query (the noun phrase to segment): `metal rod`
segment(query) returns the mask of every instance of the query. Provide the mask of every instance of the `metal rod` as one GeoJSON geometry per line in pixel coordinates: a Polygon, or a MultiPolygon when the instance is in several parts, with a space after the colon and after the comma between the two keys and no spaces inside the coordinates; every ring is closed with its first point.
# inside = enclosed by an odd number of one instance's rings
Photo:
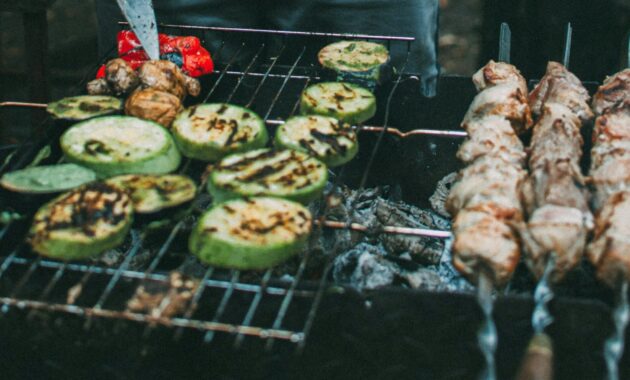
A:
{"type": "Polygon", "coordinates": [[[502,22],[500,28],[499,47],[498,60],[502,62],[510,63],[511,59],[511,31],[509,26],[506,22],[502,22]]]}
{"type": "MultiPolygon", "coordinates": [[[[205,284],[207,280],[211,277],[214,271],[214,267],[209,267],[206,271],[195,292],[192,299],[190,304],[183,316],[184,319],[191,319],[194,313],[197,309],[199,302],[203,293],[206,288],[205,284]]],[[[179,340],[183,332],[183,328],[179,327],[176,331],[174,336],[174,340],[179,340]]]]}
{"type": "Polygon", "coordinates": [[[294,62],[289,71],[288,74],[283,81],[272,102],[269,108],[263,118],[263,120],[267,120],[276,104],[290,77],[297,66],[297,65],[303,56],[306,50],[306,45],[302,49],[302,50],[294,62]]]}
{"type": "Polygon", "coordinates": [[[6,101],[4,102],[0,102],[0,107],[16,107],[35,108],[47,108],[48,104],[40,103],[24,102],[10,101],[6,101]]]}
{"type": "MultiPolygon", "coordinates": [[[[235,285],[238,280],[241,271],[232,270],[232,275],[230,283],[230,287],[226,289],[218,307],[212,320],[212,323],[218,323],[219,320],[223,315],[235,288],[235,285]]],[[[209,343],[213,340],[214,336],[214,330],[210,330],[212,331],[208,331],[204,337],[204,342],[209,343]]]]}
{"type": "MultiPolygon", "coordinates": [[[[273,272],[273,269],[268,269],[265,273],[261,281],[260,292],[256,293],[252,301],[245,317],[240,325],[243,326],[250,326],[252,320],[263,296],[265,290],[273,272]]],[[[244,340],[245,336],[242,334],[237,334],[234,342],[234,346],[236,349],[240,348],[244,340]]]]}
{"type": "MultiPolygon", "coordinates": [[[[403,132],[398,129],[393,127],[373,126],[354,126],[352,127],[358,130],[375,133],[388,133],[401,138],[406,138],[419,135],[426,135],[440,137],[465,138],[469,135],[466,131],[449,130],[418,129],[411,130],[406,132],[403,132]]],[[[276,126],[281,125],[286,121],[273,118],[272,120],[266,120],[267,124],[276,126]]]]}
{"type": "Polygon", "coordinates": [[[544,332],[545,328],[553,322],[553,317],[550,313],[548,307],[548,303],[553,299],[554,295],[553,289],[550,283],[551,276],[555,268],[556,256],[554,253],[550,253],[547,258],[545,268],[543,274],[536,287],[534,294],[535,307],[532,316],[532,325],[535,333],[539,334],[544,332]]]}
{"type": "Polygon", "coordinates": [[[216,81],[213,86],[209,91],[203,101],[203,103],[206,103],[214,92],[224,77],[229,68],[233,63],[236,59],[245,45],[245,43],[242,43],[238,50],[232,55],[232,56],[224,68],[219,75],[218,79],[216,81]]]}
{"type": "Polygon", "coordinates": [[[563,64],[568,70],[570,62],[570,57],[572,41],[572,26],[570,22],[568,22],[566,28],[565,40],[563,54],[563,64]]]}
{"type": "Polygon", "coordinates": [[[479,347],[483,355],[485,362],[485,367],[479,378],[481,380],[492,380],[496,379],[495,359],[495,353],[498,341],[496,327],[492,316],[493,310],[493,304],[492,293],[494,286],[491,276],[488,271],[481,269],[479,273],[477,288],[477,301],[483,313],[483,321],[478,331],[477,338],[479,347]]]}
{"type": "Polygon", "coordinates": [[[231,333],[236,333],[261,337],[297,341],[301,338],[301,334],[290,331],[266,329],[257,327],[245,326],[240,326],[224,323],[195,320],[191,320],[182,318],[172,318],[151,316],[146,314],[123,311],[116,311],[104,309],[98,309],[65,304],[48,303],[40,301],[28,300],[18,300],[6,297],[0,297],[0,304],[21,308],[29,308],[57,312],[63,312],[88,317],[101,317],[119,319],[123,319],[136,322],[153,323],[157,323],[169,327],[182,327],[211,332],[215,331],[231,333]]]}
{"type": "Polygon", "coordinates": [[[625,343],[625,332],[630,316],[630,307],[628,301],[628,280],[625,278],[618,288],[617,302],[613,311],[614,333],[605,341],[604,354],[607,370],[607,380],[619,380],[619,363],[623,355],[625,343]]]}
{"type": "Polygon", "coordinates": [[[360,183],[359,188],[362,189],[364,188],[366,184],[373,164],[379,149],[382,143],[385,133],[387,132],[391,103],[394,94],[398,87],[400,83],[402,78],[402,74],[404,73],[410,57],[410,52],[408,51],[404,62],[400,70],[400,73],[391,90],[388,96],[385,109],[384,122],[383,130],[379,134],[376,142],[373,148],[363,173],[360,183]]]}
{"type": "Polygon", "coordinates": [[[37,268],[41,260],[41,256],[39,256],[34,260],[33,260],[31,264],[14,287],[11,293],[10,297],[15,299],[23,287],[30,278],[37,268]]]}
{"type": "MultiPolygon", "coordinates": [[[[452,237],[452,233],[448,231],[429,229],[414,228],[408,227],[384,226],[376,232],[381,232],[389,234],[414,236],[444,239],[448,239],[452,237]]],[[[321,224],[323,227],[335,229],[349,229],[354,231],[366,233],[366,232],[370,232],[370,228],[357,223],[350,223],[327,220],[315,221],[316,224],[321,224]]]]}
{"type": "Polygon", "coordinates": [[[233,88],[231,92],[225,102],[229,104],[244,79],[253,67],[255,62],[259,59],[258,58],[264,49],[266,44],[262,43],[260,47],[247,66],[242,76],[240,76],[236,84],[233,88]]]}
{"type": "Polygon", "coordinates": [[[283,44],[278,54],[274,57],[272,62],[267,69],[258,85],[254,91],[249,101],[245,106],[247,108],[251,107],[252,104],[256,98],[259,92],[263,85],[266,81],[270,74],[272,70],[278,61],[278,60],[286,48],[286,44],[283,44]]]}
{"type": "MultiPolygon", "coordinates": [[[[345,38],[368,39],[377,39],[395,41],[415,41],[415,37],[399,36],[391,36],[362,34],[340,33],[309,32],[299,31],[274,30],[266,29],[244,28],[218,27],[206,26],[158,23],[158,26],[162,28],[175,28],[185,30],[202,30],[228,32],[236,32],[257,33],[296,36],[313,36],[326,37],[345,38]]],[[[128,26],[130,24],[121,21],[117,24],[124,26],[128,26]]]]}

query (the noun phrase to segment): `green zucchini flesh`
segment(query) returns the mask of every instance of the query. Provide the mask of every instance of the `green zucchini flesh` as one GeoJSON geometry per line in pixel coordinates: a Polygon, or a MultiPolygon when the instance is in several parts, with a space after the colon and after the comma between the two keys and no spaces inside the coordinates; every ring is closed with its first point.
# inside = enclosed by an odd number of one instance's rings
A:
{"type": "Polygon", "coordinates": [[[340,81],[354,83],[372,89],[378,84],[382,84],[391,75],[390,56],[386,47],[377,43],[365,41],[340,41],[328,45],[321,49],[318,55],[318,59],[321,65],[325,68],[334,71],[337,75],[337,80],[340,81]]]}
{"type": "Polygon", "coordinates": [[[95,256],[122,243],[131,225],[133,216],[131,199],[121,188],[100,182],[95,182],[65,193],[54,199],[40,208],[35,215],[29,235],[29,241],[34,251],[48,257],[65,260],[87,259],[95,256]]]}
{"type": "Polygon", "coordinates": [[[128,116],[109,116],[88,120],[74,125],[61,136],[61,147],[68,161],[87,167],[95,171],[100,178],[105,178],[117,175],[130,174],[164,174],[176,170],[180,163],[181,157],[168,131],[163,127],[156,123],[128,116]]]}
{"type": "Polygon", "coordinates": [[[15,192],[26,194],[47,194],[56,193],[69,190],[79,186],[96,180],[96,173],[90,169],[74,164],[60,164],[56,165],[37,166],[14,171],[6,174],[0,179],[0,185],[6,189],[15,192]]]}
{"type": "Polygon", "coordinates": [[[303,115],[308,115],[313,114],[334,117],[344,122],[352,124],[360,124],[374,116],[376,109],[376,98],[369,90],[352,84],[341,82],[323,82],[308,87],[301,95],[300,110],[303,115]]]}
{"type": "Polygon", "coordinates": [[[303,203],[307,203],[321,196],[327,181],[328,175],[326,166],[318,160],[302,152],[293,150],[283,150],[262,149],[244,153],[240,153],[228,156],[213,167],[208,180],[208,189],[216,203],[239,197],[266,196],[278,197],[292,200],[303,203]]]}
{"type": "Polygon", "coordinates": [[[47,111],[53,118],[57,119],[75,121],[79,121],[88,119],[122,112],[123,106],[122,100],[115,97],[95,95],[82,95],[84,96],[67,97],[51,103],[47,107],[47,111]]]}
{"type": "Polygon", "coordinates": [[[110,178],[106,182],[114,185],[126,190],[131,198],[135,213],[153,213],[164,209],[181,205],[193,199],[196,193],[196,186],[192,179],[186,176],[169,174],[165,175],[136,175],[132,174],[110,178]]]}
{"type": "Polygon", "coordinates": [[[290,118],[276,130],[275,141],[277,147],[302,151],[316,157],[330,167],[342,165],[351,160],[358,153],[358,143],[356,134],[348,124],[340,123],[336,118],[316,115],[298,116],[290,118]]]}
{"type": "Polygon", "coordinates": [[[191,158],[208,162],[214,162],[229,154],[239,152],[261,148],[265,146],[268,140],[268,134],[263,120],[255,113],[248,109],[233,105],[221,103],[212,103],[193,106],[180,113],[173,122],[172,130],[175,141],[183,155],[191,158]]]}
{"type": "Polygon", "coordinates": [[[193,230],[189,239],[189,250],[203,262],[216,266],[244,270],[269,268],[282,262],[299,252],[305,245],[311,230],[312,222],[308,209],[298,203],[276,198],[259,197],[255,198],[232,200],[215,206],[203,215],[193,230]]]}

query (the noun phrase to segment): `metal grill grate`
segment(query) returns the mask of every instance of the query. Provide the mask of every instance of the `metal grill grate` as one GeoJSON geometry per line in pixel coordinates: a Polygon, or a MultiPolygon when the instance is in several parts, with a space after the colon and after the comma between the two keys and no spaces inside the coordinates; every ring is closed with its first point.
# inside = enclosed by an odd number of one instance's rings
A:
{"type": "MultiPolygon", "coordinates": [[[[140,286],[161,284],[167,288],[172,286],[169,271],[177,266],[198,264],[192,256],[186,253],[175,255],[188,219],[182,218],[163,236],[156,238],[146,224],[133,230],[118,263],[109,266],[99,261],[87,263],[53,261],[39,257],[32,253],[23,238],[27,223],[18,222],[6,224],[0,231],[0,302],[5,313],[12,307],[76,314],[86,318],[85,328],[90,329],[92,318],[105,317],[147,323],[146,334],[150,334],[153,327],[159,325],[170,327],[176,340],[187,329],[205,332],[204,341],[211,342],[217,332],[234,334],[234,346],[240,346],[247,335],[268,339],[266,348],[272,348],[275,339],[289,341],[303,347],[327,285],[327,278],[338,247],[333,247],[322,272],[305,278],[314,240],[324,227],[350,228],[361,232],[362,226],[326,221],[324,207],[309,247],[289,279],[281,278],[271,269],[261,274],[223,270],[207,267],[199,276],[199,282],[184,310],[172,316],[162,314],[172,300],[167,297],[161,301],[157,313],[131,311],[128,302],[140,286]],[[137,262],[148,253],[150,258],[140,266],[137,262]]],[[[206,94],[192,102],[230,102],[251,108],[262,116],[269,126],[276,126],[297,111],[300,93],[311,83],[322,80],[322,74],[314,61],[316,51],[311,48],[339,39],[359,38],[380,41],[391,49],[401,49],[406,58],[414,38],[317,33],[163,25],[162,31],[172,34],[198,35],[203,41],[221,41],[216,49],[211,49],[218,69],[201,82],[206,94]],[[322,43],[312,43],[317,38],[322,43]]],[[[391,84],[376,92],[381,112],[374,119],[378,127],[365,127],[369,131],[379,133],[359,182],[361,187],[366,184],[374,158],[388,129],[391,102],[401,82],[419,78],[404,74],[408,59],[403,59],[391,84]]],[[[204,188],[203,167],[188,159],[179,170],[201,181],[200,189],[204,188]]],[[[446,238],[451,234],[444,231],[418,231],[392,228],[394,232],[446,238]]],[[[27,160],[19,158],[8,161],[0,168],[2,173],[10,162],[14,168],[23,166],[27,160]]],[[[43,142],[55,145],[59,133],[51,132],[43,142]]],[[[344,167],[333,175],[337,186],[344,176],[344,167]]],[[[15,152],[16,147],[2,147],[3,151],[15,152]]],[[[36,144],[28,148],[31,153],[40,145],[36,144]]]]}

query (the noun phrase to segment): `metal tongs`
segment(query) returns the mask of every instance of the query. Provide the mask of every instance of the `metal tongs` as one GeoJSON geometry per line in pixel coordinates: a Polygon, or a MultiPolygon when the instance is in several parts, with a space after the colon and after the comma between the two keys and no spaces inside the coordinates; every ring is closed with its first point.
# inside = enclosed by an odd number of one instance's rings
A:
{"type": "Polygon", "coordinates": [[[153,5],[151,0],[116,0],[131,28],[138,38],[144,49],[151,60],[155,60],[159,59],[159,47],[157,25],[153,5]]]}

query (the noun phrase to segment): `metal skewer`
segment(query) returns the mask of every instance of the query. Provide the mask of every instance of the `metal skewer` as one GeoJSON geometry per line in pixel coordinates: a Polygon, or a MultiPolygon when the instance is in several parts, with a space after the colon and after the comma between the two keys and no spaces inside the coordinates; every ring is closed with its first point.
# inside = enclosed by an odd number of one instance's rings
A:
{"type": "MultiPolygon", "coordinates": [[[[539,280],[534,292],[534,298],[535,306],[532,315],[532,325],[534,334],[526,351],[517,376],[517,380],[544,379],[551,379],[553,376],[553,347],[552,340],[544,331],[553,321],[553,316],[549,313],[548,305],[554,296],[553,288],[551,282],[551,277],[555,268],[556,258],[556,252],[550,252],[545,259],[545,266],[543,274],[539,280]]],[[[572,40],[572,27],[570,22],[567,23],[563,51],[563,56],[562,63],[568,70],[570,61],[570,55],[572,40]]]]}
{"type": "MultiPolygon", "coordinates": [[[[619,363],[623,355],[625,344],[625,331],[630,318],[630,307],[628,299],[628,293],[629,283],[628,278],[624,276],[621,282],[617,288],[618,293],[616,303],[613,312],[613,320],[615,329],[613,334],[605,341],[604,348],[604,354],[607,370],[607,380],[619,380],[619,363]]],[[[630,36],[627,45],[627,56],[626,67],[630,67],[630,36]]]]}
{"type": "MultiPolygon", "coordinates": [[[[485,361],[485,367],[480,375],[479,379],[484,380],[492,380],[496,379],[495,353],[498,341],[496,326],[494,322],[492,314],[493,310],[493,302],[492,293],[494,288],[494,284],[492,272],[490,268],[481,267],[478,271],[477,296],[477,301],[483,313],[483,321],[477,333],[478,346],[482,353],[485,361]]],[[[506,63],[510,63],[511,40],[511,32],[508,23],[502,22],[500,28],[498,60],[506,63]]]]}

